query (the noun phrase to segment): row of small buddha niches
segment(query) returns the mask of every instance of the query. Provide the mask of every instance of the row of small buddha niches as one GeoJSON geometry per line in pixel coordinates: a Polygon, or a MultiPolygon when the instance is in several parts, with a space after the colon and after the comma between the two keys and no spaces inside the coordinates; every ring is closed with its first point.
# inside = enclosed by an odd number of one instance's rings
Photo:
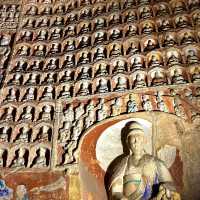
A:
{"type": "Polygon", "coordinates": [[[200,141],[199,137],[200,127],[200,0],[17,0],[0,0],[0,163],[0,200],[128,200],[163,200],[167,199],[176,200],[200,200],[200,169],[200,141]]]}

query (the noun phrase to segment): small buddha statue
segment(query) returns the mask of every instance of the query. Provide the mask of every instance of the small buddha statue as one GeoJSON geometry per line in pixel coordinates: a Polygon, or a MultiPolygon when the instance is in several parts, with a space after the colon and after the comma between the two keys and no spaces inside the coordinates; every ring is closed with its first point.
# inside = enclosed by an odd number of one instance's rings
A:
{"type": "Polygon", "coordinates": [[[111,106],[111,116],[114,116],[112,117],[120,115],[122,111],[122,102],[120,98],[116,98],[111,106]]]}
{"type": "Polygon", "coordinates": [[[82,27],[80,29],[79,34],[83,34],[87,33],[91,31],[91,24],[89,23],[90,24],[84,23],[82,27]]]}
{"type": "Polygon", "coordinates": [[[27,31],[23,32],[23,34],[21,36],[20,40],[23,41],[28,42],[32,41],[33,33],[30,31],[27,31]]]}
{"type": "Polygon", "coordinates": [[[23,107],[23,111],[20,117],[20,121],[33,121],[33,114],[34,110],[32,106],[29,105],[27,106],[24,108],[23,107]]]}
{"type": "Polygon", "coordinates": [[[109,20],[109,25],[112,26],[110,25],[115,25],[120,24],[121,20],[120,16],[118,14],[115,14],[111,15],[111,16],[109,20]]]}
{"type": "Polygon", "coordinates": [[[26,126],[25,126],[21,128],[20,131],[20,132],[15,141],[15,142],[19,143],[17,142],[22,143],[28,143],[29,142],[30,134],[30,129],[26,126]]]}
{"type": "Polygon", "coordinates": [[[115,57],[123,55],[122,54],[122,52],[121,47],[120,47],[115,44],[114,44],[110,52],[110,57],[115,57]]]}
{"type": "Polygon", "coordinates": [[[65,85],[63,86],[58,98],[61,99],[71,98],[70,85],[65,85]]]}
{"type": "Polygon", "coordinates": [[[70,74],[72,74],[71,70],[67,70],[63,73],[65,74],[61,77],[60,82],[60,83],[65,82],[73,81],[72,80],[72,75],[70,74]]]}
{"type": "Polygon", "coordinates": [[[92,14],[91,9],[87,8],[88,9],[85,9],[81,12],[80,19],[86,19],[90,18],[92,14]]]}
{"type": "Polygon", "coordinates": [[[116,61],[116,63],[114,69],[114,73],[122,73],[126,72],[126,63],[123,61],[120,60],[116,61]]]}
{"type": "Polygon", "coordinates": [[[174,27],[172,25],[168,19],[162,19],[159,28],[158,26],[158,30],[159,32],[166,31],[170,30],[170,29],[174,27]]]}
{"type": "Polygon", "coordinates": [[[65,29],[65,33],[64,36],[67,37],[72,37],[76,35],[76,30],[75,26],[68,26],[66,30],[65,29]]]}
{"type": "Polygon", "coordinates": [[[45,84],[51,84],[55,83],[56,79],[56,75],[55,77],[56,74],[52,73],[48,73],[47,76],[42,83],[45,84]]]}
{"type": "Polygon", "coordinates": [[[27,46],[24,46],[24,45],[20,47],[16,54],[16,55],[21,56],[29,56],[30,50],[31,49],[27,46]]]}
{"type": "Polygon", "coordinates": [[[45,88],[41,98],[41,100],[52,100],[54,97],[54,93],[53,95],[54,91],[54,90],[52,86],[49,86],[45,88]]]}
{"type": "Polygon", "coordinates": [[[131,43],[126,52],[126,55],[131,55],[138,54],[141,50],[140,51],[140,47],[139,43],[137,43],[131,42],[131,43]]]}
{"type": "Polygon", "coordinates": [[[33,163],[32,167],[37,168],[42,168],[47,167],[46,152],[47,152],[46,148],[42,147],[40,147],[38,153],[38,154],[34,160],[35,160],[35,163],[33,163]]]}
{"type": "Polygon", "coordinates": [[[11,107],[5,108],[5,110],[3,114],[1,117],[1,121],[6,121],[7,122],[16,120],[15,119],[15,111],[16,111],[14,107],[10,106],[11,107]]]}
{"type": "Polygon", "coordinates": [[[154,40],[148,39],[147,43],[144,45],[144,51],[151,51],[157,48],[159,48],[158,42],[154,40]]]}
{"type": "Polygon", "coordinates": [[[45,6],[42,12],[43,15],[51,15],[52,13],[52,8],[48,6],[46,8],[45,6]]]}
{"type": "Polygon", "coordinates": [[[90,100],[89,104],[86,106],[86,113],[89,113],[89,111],[93,111],[95,109],[95,105],[93,100],[90,100]]]}
{"type": "Polygon", "coordinates": [[[97,92],[100,93],[105,93],[109,91],[108,85],[108,81],[105,79],[100,79],[99,82],[97,89],[97,92]]]}
{"type": "MultiPolygon", "coordinates": [[[[73,108],[73,105],[71,104],[70,103],[68,107],[64,112],[64,121],[66,121],[72,123],[74,121],[75,117],[75,112],[73,108]]],[[[82,111],[82,108],[81,109],[82,111]]]]}
{"type": "Polygon", "coordinates": [[[24,158],[26,151],[24,148],[20,148],[20,149],[16,151],[16,156],[11,165],[12,168],[21,168],[25,167],[25,158],[24,158]]]}
{"type": "Polygon", "coordinates": [[[59,129],[59,137],[58,139],[59,143],[65,143],[70,139],[71,131],[72,126],[70,122],[65,122],[67,121],[63,122],[63,127],[59,129]]]}
{"type": "Polygon", "coordinates": [[[54,21],[53,25],[56,26],[63,26],[64,24],[64,18],[59,16],[60,17],[56,17],[56,19],[54,21]]]}
{"type": "Polygon", "coordinates": [[[86,52],[82,52],[80,57],[78,61],[78,63],[79,65],[84,64],[86,64],[90,62],[90,54],[86,52]]]}
{"type": "Polygon", "coordinates": [[[57,9],[56,7],[56,14],[60,14],[61,15],[65,14],[65,6],[61,5],[58,5],[57,9]]]}
{"type": "Polygon", "coordinates": [[[130,36],[134,36],[138,34],[138,30],[137,26],[129,25],[127,30],[125,34],[126,37],[130,36]]]}
{"type": "Polygon", "coordinates": [[[105,119],[109,116],[109,109],[107,105],[105,103],[101,103],[99,106],[99,109],[97,111],[97,121],[101,121],[105,119]]]}
{"type": "Polygon", "coordinates": [[[102,64],[100,64],[98,69],[96,73],[96,77],[105,76],[109,75],[108,74],[108,71],[106,65],[102,64]]]}
{"type": "Polygon", "coordinates": [[[63,65],[63,67],[70,68],[76,67],[75,66],[75,57],[72,55],[67,55],[65,58],[63,65]]]}
{"type": "Polygon", "coordinates": [[[12,77],[11,79],[8,83],[8,85],[21,85],[22,81],[22,75],[19,73],[17,73],[13,75],[13,79],[12,77]]]}
{"type": "Polygon", "coordinates": [[[190,49],[188,52],[187,59],[187,63],[190,64],[198,64],[200,61],[199,57],[197,56],[194,50],[190,49]]]}
{"type": "Polygon", "coordinates": [[[151,7],[145,6],[144,6],[141,11],[140,13],[140,17],[141,19],[145,19],[153,17],[153,14],[150,8],[151,7]]]}
{"type": "Polygon", "coordinates": [[[91,110],[89,111],[88,112],[87,117],[86,115],[84,122],[86,130],[87,129],[94,124],[96,119],[96,115],[95,111],[91,110]]]}
{"type": "Polygon", "coordinates": [[[134,57],[132,64],[132,71],[135,71],[140,70],[144,68],[145,68],[143,59],[142,58],[137,56],[138,57],[134,57]]]}
{"type": "Polygon", "coordinates": [[[183,64],[182,63],[180,56],[177,55],[177,57],[173,52],[172,54],[168,59],[167,64],[170,66],[179,65],[183,64]]]}
{"type": "Polygon", "coordinates": [[[43,121],[51,121],[52,119],[52,113],[51,115],[52,111],[52,107],[50,105],[46,105],[42,108],[41,117],[40,119],[43,121]]]}
{"type": "Polygon", "coordinates": [[[200,4],[199,0],[191,0],[187,3],[189,4],[189,8],[190,10],[194,10],[199,8],[200,4]]]}
{"type": "Polygon", "coordinates": [[[125,18],[125,22],[130,23],[136,21],[137,19],[136,13],[134,12],[129,11],[126,16],[125,18]]]}
{"type": "Polygon", "coordinates": [[[4,102],[13,102],[17,101],[17,93],[15,89],[14,88],[10,88],[8,92],[8,94],[5,99],[4,102]]]}
{"type": "Polygon", "coordinates": [[[134,83],[133,87],[134,85],[134,88],[139,88],[146,87],[146,82],[144,77],[139,74],[137,74],[135,79],[134,83]]]}
{"type": "Polygon", "coordinates": [[[35,38],[39,41],[42,41],[47,40],[48,36],[48,31],[44,29],[43,29],[38,32],[38,36],[35,38]]]}
{"type": "Polygon", "coordinates": [[[80,118],[83,114],[84,116],[85,110],[85,105],[82,103],[80,103],[75,109],[75,120],[81,119],[80,118]]]}
{"type": "Polygon", "coordinates": [[[26,15],[33,15],[31,16],[37,15],[38,11],[38,8],[35,6],[30,6],[30,7],[26,13],[26,15]]]}
{"type": "Polygon", "coordinates": [[[192,16],[192,17],[194,25],[198,25],[196,26],[200,25],[200,13],[198,12],[196,13],[192,16]]]}
{"type": "Polygon", "coordinates": [[[110,40],[114,40],[118,39],[122,37],[122,35],[121,31],[117,29],[113,29],[111,33],[109,38],[110,40]]]}
{"type": "Polygon", "coordinates": [[[53,43],[51,46],[50,50],[49,50],[48,54],[51,55],[57,54],[61,52],[61,45],[58,43],[53,43]]]}
{"type": "Polygon", "coordinates": [[[164,47],[172,47],[176,45],[177,45],[176,39],[172,36],[168,34],[167,34],[164,39],[163,44],[164,47]]]}
{"type": "Polygon", "coordinates": [[[37,135],[34,141],[45,142],[50,142],[51,140],[52,129],[48,126],[44,125],[43,125],[39,130],[37,135]]]}
{"type": "Polygon", "coordinates": [[[81,71],[78,78],[80,80],[86,80],[91,78],[89,71],[89,68],[85,67],[84,66],[81,70],[81,71]]]}
{"type": "Polygon", "coordinates": [[[78,140],[80,135],[82,132],[84,127],[83,120],[84,119],[80,119],[76,121],[75,125],[72,130],[72,135],[71,139],[75,141],[77,141],[78,140]]]}
{"type": "Polygon", "coordinates": [[[172,77],[172,84],[182,84],[187,83],[182,73],[183,72],[179,70],[175,70],[174,73],[174,75],[172,77]]]}
{"type": "Polygon", "coordinates": [[[54,70],[58,68],[57,60],[55,59],[50,59],[45,68],[48,70],[54,70]]]}
{"type": "Polygon", "coordinates": [[[126,79],[119,77],[117,81],[116,87],[115,87],[114,91],[119,92],[125,92],[123,91],[127,90],[127,79],[126,79]]]}
{"type": "Polygon", "coordinates": [[[33,55],[36,56],[41,57],[45,56],[46,52],[46,47],[43,45],[39,45],[35,47],[33,55]]]}
{"type": "Polygon", "coordinates": [[[133,96],[133,95],[130,94],[129,97],[129,99],[127,103],[127,112],[129,113],[133,113],[138,111],[138,106],[133,96]]]}
{"type": "Polygon", "coordinates": [[[195,36],[187,32],[185,32],[181,40],[181,44],[188,45],[193,43],[196,42],[194,37],[195,36]]]}
{"type": "Polygon", "coordinates": [[[94,57],[93,58],[94,62],[101,60],[106,58],[106,50],[103,48],[97,48],[95,54],[94,52],[94,57]]]}
{"type": "Polygon", "coordinates": [[[82,39],[79,41],[78,49],[79,48],[83,48],[87,47],[91,45],[91,41],[90,37],[84,36],[80,38],[82,39]]]}
{"type": "Polygon", "coordinates": [[[27,63],[25,61],[21,60],[19,60],[14,67],[12,71],[13,72],[22,72],[27,70],[27,63]]]}
{"type": "Polygon", "coordinates": [[[28,28],[34,28],[35,26],[35,20],[31,19],[26,19],[28,20],[24,23],[23,27],[28,28]]]}
{"type": "Polygon", "coordinates": [[[101,5],[99,5],[96,9],[94,13],[94,16],[98,16],[106,12],[106,10],[105,6],[101,5]]]}
{"type": "Polygon", "coordinates": [[[186,11],[186,7],[184,3],[181,1],[175,3],[173,8],[174,14],[178,14],[183,12],[186,11]]]}
{"type": "Polygon", "coordinates": [[[95,30],[98,30],[103,28],[106,27],[106,23],[105,19],[101,18],[97,18],[95,21],[95,30]]]}
{"type": "Polygon", "coordinates": [[[152,55],[150,59],[149,64],[148,64],[150,68],[158,67],[162,67],[163,66],[163,62],[161,57],[160,59],[157,55],[152,55]]]}
{"type": "Polygon", "coordinates": [[[106,33],[102,32],[97,32],[95,36],[94,44],[96,45],[101,43],[107,40],[106,33]]]}
{"type": "Polygon", "coordinates": [[[41,27],[39,28],[44,27],[48,27],[50,22],[48,18],[44,18],[40,19],[40,21],[38,23],[37,27],[41,27]]]}
{"type": "Polygon", "coordinates": [[[62,29],[58,28],[57,28],[53,29],[53,31],[51,33],[50,39],[53,40],[59,40],[62,36],[62,29]]]}
{"type": "Polygon", "coordinates": [[[81,82],[80,88],[77,94],[79,96],[85,96],[90,94],[89,88],[89,84],[87,82],[83,82],[82,84],[81,82]]]}
{"type": "Polygon", "coordinates": [[[40,62],[40,60],[34,60],[32,64],[30,66],[29,70],[32,71],[37,71],[41,70],[41,66],[42,68],[43,63],[40,62]]]}
{"type": "Polygon", "coordinates": [[[169,8],[164,4],[159,4],[158,9],[156,15],[157,16],[165,16],[169,14],[170,14],[169,8]]]}
{"type": "Polygon", "coordinates": [[[192,75],[192,82],[195,83],[200,83],[200,72],[198,68],[199,67],[196,67],[192,75]]]}
{"type": "Polygon", "coordinates": [[[186,20],[188,19],[182,16],[181,16],[177,18],[176,22],[176,26],[179,28],[184,28],[188,26],[189,24],[190,23],[186,20]]]}
{"type": "Polygon", "coordinates": [[[145,34],[152,34],[155,30],[154,24],[152,23],[146,22],[148,23],[144,23],[142,27],[142,33],[145,34]]]}
{"type": "Polygon", "coordinates": [[[132,8],[135,4],[135,0],[125,0],[124,3],[124,8],[132,8]]]}
{"type": "Polygon", "coordinates": [[[65,52],[74,51],[76,47],[75,46],[75,41],[73,40],[68,40],[64,48],[64,50],[65,52]]]}
{"type": "Polygon", "coordinates": [[[154,86],[159,86],[166,85],[167,81],[163,73],[160,73],[156,71],[153,78],[152,79],[151,85],[154,86]]]}
{"type": "Polygon", "coordinates": [[[119,2],[113,2],[115,1],[111,2],[111,6],[110,4],[108,11],[118,11],[120,9],[120,5],[119,2]]]}
{"type": "Polygon", "coordinates": [[[11,130],[9,126],[5,125],[5,126],[1,128],[0,138],[0,142],[8,142],[10,130],[11,130]]]}
{"type": "Polygon", "coordinates": [[[152,111],[153,107],[148,95],[144,95],[143,97],[142,95],[142,106],[145,111],[152,111]]]}
{"type": "Polygon", "coordinates": [[[29,76],[28,80],[25,82],[25,85],[34,85],[38,83],[38,75],[35,73],[31,73],[29,76]]]}
{"type": "Polygon", "coordinates": [[[31,87],[32,88],[28,88],[22,100],[23,101],[31,101],[35,100],[35,95],[36,97],[35,92],[35,88],[31,87]]]}

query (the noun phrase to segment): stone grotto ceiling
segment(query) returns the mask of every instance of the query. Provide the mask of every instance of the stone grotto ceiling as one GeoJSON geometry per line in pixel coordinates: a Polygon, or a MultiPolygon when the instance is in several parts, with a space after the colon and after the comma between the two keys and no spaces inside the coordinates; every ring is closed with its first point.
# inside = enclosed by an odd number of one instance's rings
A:
{"type": "Polygon", "coordinates": [[[0,125],[1,133],[0,166],[12,171],[16,167],[24,169],[25,168],[62,170],[77,165],[78,146],[80,138],[85,130],[94,124],[107,118],[125,113],[156,110],[175,114],[185,119],[194,119],[198,116],[197,107],[200,97],[200,48],[199,44],[200,38],[200,0],[177,0],[173,1],[133,0],[116,1],[90,0],[63,1],[51,0],[27,0],[21,1],[7,0],[1,1],[0,10],[0,74],[1,90],[0,125]],[[188,102],[193,109],[185,114],[185,106],[188,102]]]}

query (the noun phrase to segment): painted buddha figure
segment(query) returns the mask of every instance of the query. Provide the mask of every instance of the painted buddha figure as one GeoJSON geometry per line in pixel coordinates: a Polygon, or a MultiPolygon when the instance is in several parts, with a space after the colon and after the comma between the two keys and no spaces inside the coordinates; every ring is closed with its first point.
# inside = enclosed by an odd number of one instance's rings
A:
{"type": "Polygon", "coordinates": [[[108,171],[108,175],[111,174],[109,178],[107,190],[108,190],[108,199],[113,200],[142,200],[155,199],[159,200],[164,199],[181,200],[180,195],[176,191],[171,175],[164,163],[164,162],[155,157],[151,155],[146,153],[144,149],[145,139],[146,134],[141,126],[138,122],[132,121],[127,123],[123,129],[122,134],[125,139],[124,145],[130,153],[128,155],[124,155],[115,165],[115,166],[108,171]],[[156,187],[157,191],[154,191],[156,187]]]}
{"type": "Polygon", "coordinates": [[[187,63],[190,64],[198,64],[200,60],[196,54],[196,52],[195,51],[191,49],[191,50],[188,51],[187,59],[187,63]]]}

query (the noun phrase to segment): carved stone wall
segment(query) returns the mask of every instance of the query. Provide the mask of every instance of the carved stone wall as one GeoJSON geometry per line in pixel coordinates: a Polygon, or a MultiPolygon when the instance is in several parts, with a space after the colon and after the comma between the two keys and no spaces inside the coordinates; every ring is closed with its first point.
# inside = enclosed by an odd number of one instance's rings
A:
{"type": "MultiPolygon", "coordinates": [[[[159,124],[154,131],[159,136],[153,147],[155,151],[165,145],[169,145],[168,137],[169,129],[165,129],[166,135],[160,133],[170,120],[170,116],[176,116],[181,122],[176,124],[176,129],[179,135],[179,143],[174,144],[179,152],[179,163],[171,170],[184,199],[199,199],[198,165],[200,160],[197,154],[199,149],[198,137],[200,108],[200,0],[121,0],[117,1],[91,0],[8,0],[0,2],[0,88],[0,162],[2,182],[12,190],[8,192],[13,199],[17,199],[18,191],[25,190],[30,199],[97,199],[88,189],[92,184],[86,187],[79,173],[82,169],[82,159],[91,157],[89,145],[85,147],[81,145],[89,130],[95,126],[99,132],[98,124],[104,124],[109,119],[111,123],[120,118],[134,116],[143,113],[143,118],[160,112],[165,114],[163,118],[152,121],[159,124]],[[81,155],[82,148],[86,151],[85,155],[81,155]]],[[[103,176],[100,169],[94,173],[101,182],[103,176]]],[[[173,139],[173,134],[169,135],[173,139]]]]}

